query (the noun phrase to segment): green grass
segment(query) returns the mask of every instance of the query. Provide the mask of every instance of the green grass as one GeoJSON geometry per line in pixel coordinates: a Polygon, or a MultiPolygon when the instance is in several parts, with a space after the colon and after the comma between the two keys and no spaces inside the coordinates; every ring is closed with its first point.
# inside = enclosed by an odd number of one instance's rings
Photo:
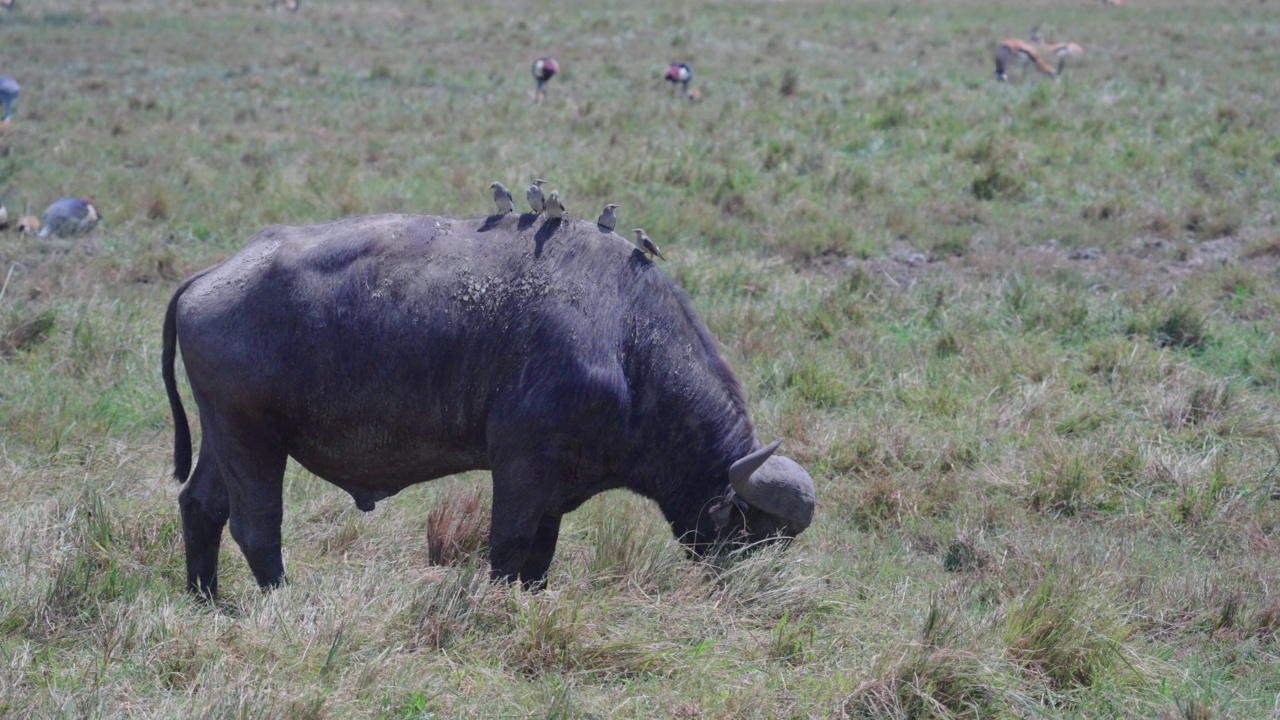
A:
{"type": "Polygon", "coordinates": [[[0,182],[10,214],[36,213],[57,196],[91,194],[107,218],[91,237],[59,242],[0,234],[0,715],[12,716],[487,717],[1274,717],[1280,688],[1280,433],[1280,123],[1274,105],[1280,20],[1266,3],[932,3],[602,3],[551,12],[546,4],[306,1],[298,14],[231,0],[78,4],[26,2],[0,17],[7,67],[23,86],[12,126],[0,136],[0,182]],[[619,227],[645,227],[672,260],[662,268],[687,289],[744,385],[759,432],[813,472],[820,502],[814,525],[790,548],[705,566],[686,561],[652,505],[620,492],[600,496],[566,519],[548,591],[536,595],[486,582],[487,476],[481,473],[415,487],[363,515],[342,492],[291,465],[286,481],[285,548],[289,585],[261,594],[229,537],[222,552],[223,604],[210,609],[186,597],[176,485],[170,478],[171,421],[159,378],[160,319],[171,291],[184,276],[231,253],[263,226],[394,210],[473,216],[488,212],[491,180],[522,188],[536,174],[560,190],[573,214],[592,218],[606,201],[621,204],[619,227]],[[1047,40],[1075,40],[1088,52],[1058,80],[991,81],[990,49],[1001,37],[1024,36],[1040,20],[1047,40]],[[690,105],[659,81],[667,62],[691,61],[704,100],[690,105]],[[528,63],[550,52],[564,68],[535,106],[528,63]]]}

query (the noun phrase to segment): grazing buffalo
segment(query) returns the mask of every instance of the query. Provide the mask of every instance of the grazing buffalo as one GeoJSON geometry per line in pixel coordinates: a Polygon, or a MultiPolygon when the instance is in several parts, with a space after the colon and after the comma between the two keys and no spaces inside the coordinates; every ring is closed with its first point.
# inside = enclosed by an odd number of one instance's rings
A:
{"type": "Polygon", "coordinates": [[[281,583],[282,480],[287,457],[348,492],[365,512],[408,486],[467,470],[491,469],[493,488],[490,559],[493,576],[535,585],[544,582],[563,516],[603,490],[625,488],[656,501],[677,537],[696,555],[718,540],[749,542],[801,533],[812,520],[815,498],[811,477],[800,466],[758,442],[739,385],[680,289],[632,244],[588,221],[509,215],[476,220],[398,214],[352,218],[310,227],[268,227],[234,256],[182,282],[170,301],[164,323],[163,375],[175,422],[175,476],[187,484],[180,496],[189,590],[213,597],[221,532],[227,522],[260,586],[281,583]],[[180,346],[203,431],[197,464],[191,474],[191,433],[176,385],[174,356],[180,346]]]}

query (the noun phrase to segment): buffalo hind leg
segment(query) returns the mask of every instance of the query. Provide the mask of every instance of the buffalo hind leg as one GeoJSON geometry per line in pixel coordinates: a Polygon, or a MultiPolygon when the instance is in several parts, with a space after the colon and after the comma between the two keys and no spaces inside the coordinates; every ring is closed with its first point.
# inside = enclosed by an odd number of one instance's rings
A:
{"type": "Polygon", "coordinates": [[[234,424],[234,433],[220,433],[218,455],[229,498],[231,534],[239,546],[259,586],[264,589],[277,586],[284,581],[281,535],[283,516],[283,479],[287,455],[272,428],[264,423],[238,420],[234,424]]]}
{"type": "Polygon", "coordinates": [[[194,472],[179,495],[179,504],[182,521],[187,573],[187,590],[210,601],[217,598],[217,570],[221,537],[229,515],[228,495],[216,459],[211,452],[207,452],[208,444],[202,444],[199,459],[194,472]]]}

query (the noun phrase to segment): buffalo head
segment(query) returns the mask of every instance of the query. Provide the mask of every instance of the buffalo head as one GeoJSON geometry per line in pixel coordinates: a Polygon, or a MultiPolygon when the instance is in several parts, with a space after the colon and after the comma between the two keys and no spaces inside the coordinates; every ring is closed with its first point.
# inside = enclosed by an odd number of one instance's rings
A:
{"type": "Polygon", "coordinates": [[[729,487],[723,499],[711,508],[711,516],[719,537],[754,543],[777,538],[792,538],[804,531],[811,523],[815,506],[815,491],[812,478],[800,465],[786,457],[772,454],[782,444],[779,440],[734,462],[728,470],[729,487]]]}

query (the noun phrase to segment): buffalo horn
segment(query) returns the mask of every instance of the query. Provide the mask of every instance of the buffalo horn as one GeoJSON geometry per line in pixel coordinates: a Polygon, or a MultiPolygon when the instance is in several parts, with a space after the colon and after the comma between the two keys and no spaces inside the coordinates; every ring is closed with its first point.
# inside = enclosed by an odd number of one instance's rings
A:
{"type": "Polygon", "coordinates": [[[804,469],[789,458],[772,455],[781,443],[780,439],[736,461],[729,469],[730,482],[734,492],[751,505],[781,520],[792,535],[797,535],[810,525],[815,505],[815,492],[812,479],[804,469]]]}

